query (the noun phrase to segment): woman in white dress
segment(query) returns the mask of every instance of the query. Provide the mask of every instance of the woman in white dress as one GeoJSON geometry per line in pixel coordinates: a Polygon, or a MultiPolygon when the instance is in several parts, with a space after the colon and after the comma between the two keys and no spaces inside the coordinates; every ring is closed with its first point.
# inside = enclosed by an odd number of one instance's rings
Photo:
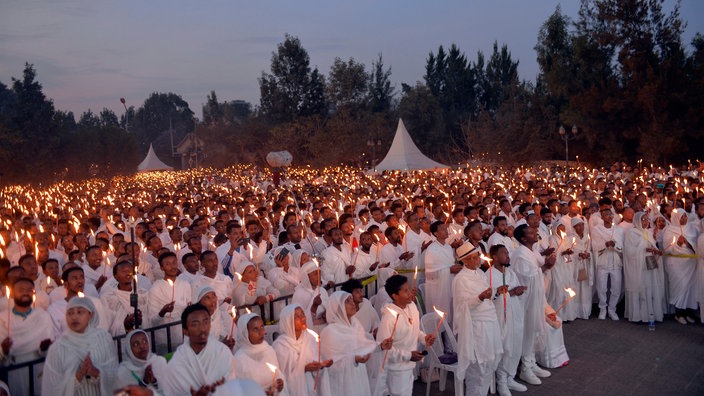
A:
{"type": "Polygon", "coordinates": [[[688,224],[687,214],[681,209],[676,209],[672,211],[670,224],[664,229],[663,238],[665,257],[665,268],[668,277],[669,295],[669,303],[675,306],[675,318],[680,324],[694,323],[694,319],[690,316],[693,309],[697,308],[694,290],[695,273],[697,260],[694,249],[696,245],[696,235],[688,224]]]}
{"type": "MultiPolygon", "coordinates": [[[[546,295],[548,304],[552,307],[557,307],[561,306],[568,296],[566,288],[576,289],[576,280],[575,261],[578,257],[573,250],[577,237],[576,235],[566,235],[564,223],[556,223],[553,234],[550,238],[550,247],[555,248],[556,261],[554,266],[550,271],[550,280],[547,286],[546,295]]],[[[578,305],[576,301],[570,300],[562,309],[560,313],[560,318],[568,321],[575,320],[578,316],[578,305]]]]}
{"type": "Polygon", "coordinates": [[[74,297],[67,303],[66,320],[68,328],[60,338],[49,348],[44,367],[42,382],[42,389],[45,394],[90,396],[109,395],[113,392],[114,378],[117,371],[118,361],[113,340],[108,332],[96,327],[99,322],[99,317],[95,307],[90,299],[83,297],[74,297]]]}
{"type": "Polygon", "coordinates": [[[372,339],[370,334],[366,333],[360,323],[353,317],[356,312],[356,307],[351,294],[343,291],[337,291],[330,296],[327,309],[327,316],[328,324],[321,334],[321,352],[323,360],[332,359],[334,363],[329,369],[330,382],[341,395],[350,396],[367,396],[371,394],[370,383],[365,364],[369,358],[371,353],[378,349],[378,344],[372,339]]]}
{"type": "Polygon", "coordinates": [[[122,344],[123,356],[123,360],[120,364],[117,372],[116,387],[121,388],[131,385],[139,385],[150,389],[156,394],[163,394],[163,390],[159,386],[159,380],[165,380],[167,373],[167,364],[165,358],[151,352],[151,345],[148,334],[144,330],[136,329],[127,334],[122,344]]]}
{"type": "Polygon", "coordinates": [[[273,344],[288,391],[291,396],[327,395],[331,394],[328,372],[325,368],[333,364],[333,360],[320,361],[319,352],[318,335],[310,333],[306,325],[306,317],[302,307],[297,304],[292,304],[285,307],[280,313],[279,328],[280,334],[273,344]]]}
{"type": "Polygon", "coordinates": [[[265,334],[264,323],[259,315],[252,313],[241,316],[238,322],[236,342],[238,348],[235,354],[237,377],[241,379],[250,379],[258,383],[267,394],[288,395],[275,351],[265,340],[265,334]],[[273,380],[274,375],[269,365],[273,365],[276,369],[276,381],[273,380]]]}
{"type": "Polygon", "coordinates": [[[652,314],[653,320],[662,321],[666,306],[664,291],[664,270],[661,257],[663,253],[657,246],[647,213],[639,212],[634,217],[633,221],[634,227],[627,232],[624,248],[625,315],[631,322],[648,322],[652,314]]]}

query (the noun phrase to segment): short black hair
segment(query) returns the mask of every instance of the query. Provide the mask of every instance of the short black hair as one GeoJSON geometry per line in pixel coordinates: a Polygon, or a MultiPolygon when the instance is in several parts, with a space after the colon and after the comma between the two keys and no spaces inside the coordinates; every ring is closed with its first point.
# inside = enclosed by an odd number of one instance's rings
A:
{"type": "Polygon", "coordinates": [[[187,328],[187,319],[189,315],[195,312],[200,311],[205,311],[210,318],[210,314],[208,310],[205,306],[200,303],[196,303],[190,305],[185,308],[181,315],[181,320],[182,328],[185,329],[187,328]]]}
{"type": "Polygon", "coordinates": [[[393,298],[393,294],[397,294],[403,285],[409,281],[405,276],[401,275],[393,275],[387,279],[386,283],[385,283],[384,287],[388,295],[393,298]]]}
{"type": "Polygon", "coordinates": [[[438,221],[440,220],[433,222],[430,226],[430,230],[432,235],[434,235],[443,224],[446,224],[442,221],[438,221]]]}
{"type": "Polygon", "coordinates": [[[163,253],[160,256],[159,254],[158,260],[160,267],[162,266],[163,262],[163,260],[169,257],[176,257],[178,256],[174,253],[170,251],[163,253]]]}
{"type": "Polygon", "coordinates": [[[182,264],[186,264],[185,263],[190,257],[194,257],[197,256],[193,253],[192,252],[184,254],[181,261],[182,261],[182,264]]]}
{"type": "Polygon", "coordinates": [[[80,267],[78,266],[74,266],[76,267],[70,267],[63,271],[61,277],[63,282],[66,282],[70,273],[74,271],[80,271],[84,274],[84,270],[80,267]]]}
{"type": "Polygon", "coordinates": [[[489,251],[489,256],[492,260],[497,253],[498,253],[499,249],[503,248],[505,249],[506,247],[502,244],[498,244],[491,246],[491,247],[489,251]]]}
{"type": "Polygon", "coordinates": [[[514,237],[519,243],[523,244],[522,239],[523,239],[525,235],[525,231],[529,228],[527,224],[521,224],[521,225],[517,227],[514,231],[514,237]]]}
{"type": "Polygon", "coordinates": [[[344,282],[341,286],[341,290],[342,290],[351,294],[354,290],[359,289],[363,289],[363,286],[361,282],[357,279],[351,278],[344,282]]]}
{"type": "Polygon", "coordinates": [[[494,227],[498,227],[498,223],[503,220],[504,221],[506,221],[508,219],[504,216],[496,216],[493,220],[493,225],[494,227]]]}

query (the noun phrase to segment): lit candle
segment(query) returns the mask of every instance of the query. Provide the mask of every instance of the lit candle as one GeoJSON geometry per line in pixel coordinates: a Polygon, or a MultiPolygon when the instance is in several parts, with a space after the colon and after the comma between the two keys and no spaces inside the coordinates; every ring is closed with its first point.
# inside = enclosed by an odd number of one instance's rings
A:
{"type": "Polygon", "coordinates": [[[174,296],[175,298],[175,286],[174,282],[170,279],[167,279],[167,283],[171,286],[172,290],[171,302],[173,303],[175,301],[174,296]]]}
{"type": "Polygon", "coordinates": [[[242,282],[242,275],[237,272],[235,272],[235,276],[238,278],[238,282],[233,289],[232,293],[231,294],[231,301],[234,302],[234,300],[235,292],[242,282]]]}
{"type": "Polygon", "coordinates": [[[271,387],[273,392],[276,393],[276,379],[277,367],[267,362],[266,363],[266,364],[271,371],[273,372],[272,383],[271,387]]]}
{"type": "Polygon", "coordinates": [[[570,288],[566,288],[564,289],[568,294],[569,295],[568,297],[565,301],[556,311],[556,316],[562,308],[577,294],[570,288]]]}
{"type": "MultiPolygon", "coordinates": [[[[483,260],[489,263],[489,268],[488,273],[489,271],[490,288],[492,288],[493,280],[492,261],[493,260],[483,254],[481,254],[480,257],[483,260]]],[[[492,292],[493,294],[493,289],[492,292]]]]}
{"type": "MultiPolygon", "coordinates": [[[[399,319],[399,314],[391,308],[387,307],[388,312],[392,314],[395,318],[395,320],[390,338],[393,340],[393,339],[395,332],[396,327],[399,319]]],[[[382,372],[384,370],[385,362],[386,360],[390,349],[387,349],[384,356],[381,368],[382,372]]]]}
{"type": "Polygon", "coordinates": [[[6,295],[7,301],[7,327],[8,339],[10,336],[10,327],[11,303],[10,296],[11,298],[10,289],[8,286],[5,286],[6,295]]]}
{"type": "MultiPolygon", "coordinates": [[[[314,331],[310,329],[306,329],[307,332],[316,339],[316,341],[318,344],[318,362],[321,362],[321,351],[320,336],[314,331]]],[[[314,385],[314,392],[317,388],[317,386],[319,375],[320,368],[316,371],[316,375],[314,385]]]]}
{"type": "Polygon", "coordinates": [[[417,279],[418,270],[418,266],[416,265],[415,267],[413,281],[413,289],[417,288],[416,287],[417,279]]]}
{"type": "Polygon", "coordinates": [[[444,319],[445,313],[441,311],[434,306],[433,307],[433,308],[440,318],[440,320],[434,333],[433,332],[433,337],[436,337],[441,325],[442,325],[444,319]]]}
{"type": "Polygon", "coordinates": [[[234,327],[235,327],[237,313],[236,309],[234,306],[231,308],[232,320],[231,328],[230,332],[229,337],[231,340],[233,336],[234,327]]]}

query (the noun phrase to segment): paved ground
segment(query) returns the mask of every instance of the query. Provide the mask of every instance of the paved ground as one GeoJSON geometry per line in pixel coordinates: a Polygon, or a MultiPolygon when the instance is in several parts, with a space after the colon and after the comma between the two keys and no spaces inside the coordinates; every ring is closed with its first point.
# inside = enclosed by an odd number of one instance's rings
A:
{"type": "MultiPolygon", "coordinates": [[[[664,323],[658,323],[654,332],[649,332],[647,324],[635,324],[624,321],[598,320],[593,316],[588,320],[578,320],[564,325],[564,338],[570,361],[568,366],[552,370],[552,377],[543,380],[543,384],[539,386],[528,385],[529,391],[521,394],[514,391],[514,395],[666,395],[704,395],[704,324],[682,325],[667,316],[664,323]]],[[[455,395],[450,373],[447,388],[443,393],[439,391],[437,382],[431,385],[431,395],[455,395]]],[[[418,380],[414,387],[414,396],[425,395],[426,385],[418,380]]]]}

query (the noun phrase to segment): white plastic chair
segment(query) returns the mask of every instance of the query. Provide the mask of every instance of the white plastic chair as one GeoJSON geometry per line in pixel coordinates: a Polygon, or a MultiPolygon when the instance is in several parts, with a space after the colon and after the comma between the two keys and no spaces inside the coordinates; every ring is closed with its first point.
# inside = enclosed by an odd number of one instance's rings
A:
{"type": "Polygon", "coordinates": [[[419,298],[416,299],[416,304],[421,315],[428,313],[426,309],[426,299],[425,301],[426,293],[426,285],[427,284],[423,283],[417,285],[417,294],[419,298]]]}
{"type": "MultiPolygon", "coordinates": [[[[452,372],[454,378],[455,396],[461,396],[464,394],[463,389],[463,381],[458,380],[457,375],[458,366],[456,362],[453,364],[444,364],[438,359],[444,352],[443,333],[446,333],[445,338],[448,339],[453,350],[457,352],[457,340],[445,320],[438,331],[436,340],[431,347],[428,348],[428,359],[429,365],[428,370],[428,378],[432,378],[435,369],[440,370],[439,391],[444,391],[446,387],[447,371],[452,372]]],[[[427,334],[433,334],[438,325],[439,316],[434,312],[422,315],[420,325],[422,330],[427,334]]],[[[426,396],[430,396],[430,391],[431,381],[429,380],[426,387],[426,396]]]]}

